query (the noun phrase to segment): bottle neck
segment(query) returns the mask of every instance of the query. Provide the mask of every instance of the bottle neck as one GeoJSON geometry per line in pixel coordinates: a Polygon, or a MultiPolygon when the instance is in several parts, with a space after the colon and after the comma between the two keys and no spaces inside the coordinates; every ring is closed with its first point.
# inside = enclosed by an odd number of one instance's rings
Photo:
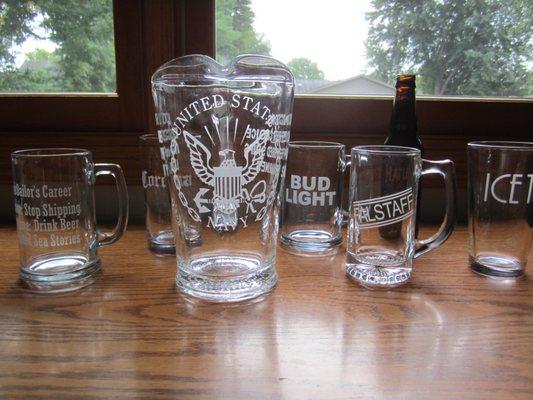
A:
{"type": "Polygon", "coordinates": [[[391,116],[390,129],[390,136],[400,135],[404,138],[411,137],[417,137],[417,122],[415,108],[415,89],[412,87],[401,86],[396,88],[396,93],[393,105],[393,111],[391,116]]]}

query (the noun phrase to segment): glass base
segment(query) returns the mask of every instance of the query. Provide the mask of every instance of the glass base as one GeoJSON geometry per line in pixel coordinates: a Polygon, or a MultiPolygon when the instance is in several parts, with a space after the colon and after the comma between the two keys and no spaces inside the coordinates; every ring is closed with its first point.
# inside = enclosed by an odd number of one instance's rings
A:
{"type": "Polygon", "coordinates": [[[162,231],[155,236],[148,239],[148,247],[150,251],[156,254],[161,255],[174,255],[175,253],[174,235],[172,231],[162,231]]]}
{"type": "Polygon", "coordinates": [[[149,250],[154,253],[158,255],[174,255],[175,253],[175,248],[174,244],[163,244],[159,243],[149,242],[148,245],[149,250]]]}
{"type": "Polygon", "coordinates": [[[470,268],[475,272],[482,275],[492,277],[502,277],[506,278],[511,277],[518,277],[523,275],[525,265],[515,258],[499,254],[490,254],[479,254],[475,257],[470,255],[469,258],[470,268]]]}
{"type": "Polygon", "coordinates": [[[394,264],[390,263],[391,256],[388,253],[381,256],[374,254],[372,258],[377,259],[386,260],[390,262],[386,265],[377,265],[363,262],[360,258],[348,252],[346,266],[346,272],[348,276],[363,286],[372,289],[386,289],[400,286],[408,282],[411,276],[412,266],[412,260],[408,260],[403,262],[394,264]]]}
{"type": "Polygon", "coordinates": [[[101,260],[97,258],[89,262],[82,256],[71,256],[70,255],[44,259],[34,263],[28,268],[20,269],[19,274],[23,287],[31,291],[53,293],[66,292],[76,290],[86,286],[94,282],[101,268],[101,260]]]}
{"type": "Polygon", "coordinates": [[[259,296],[271,290],[277,282],[277,274],[275,268],[275,259],[262,267],[256,258],[244,256],[215,256],[196,259],[186,268],[178,266],[178,272],[176,278],[176,285],[185,294],[208,301],[219,302],[233,302],[251,299],[259,296]]]}
{"type": "Polygon", "coordinates": [[[317,256],[330,255],[338,251],[338,247],[342,242],[342,236],[334,236],[330,233],[326,231],[314,230],[296,230],[287,235],[283,234],[280,235],[280,242],[283,248],[292,254],[304,256],[317,256]]]}

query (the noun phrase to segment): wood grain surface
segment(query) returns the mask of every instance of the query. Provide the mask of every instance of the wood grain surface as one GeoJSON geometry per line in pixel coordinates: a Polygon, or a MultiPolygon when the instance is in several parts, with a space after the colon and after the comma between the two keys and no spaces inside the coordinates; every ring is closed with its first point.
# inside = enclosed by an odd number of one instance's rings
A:
{"type": "Polygon", "coordinates": [[[278,249],[279,284],[271,293],[255,301],[229,305],[207,303],[190,300],[177,292],[174,285],[175,263],[173,258],[156,257],[147,250],[143,227],[130,228],[123,239],[116,244],[102,249],[103,270],[97,282],[78,291],[60,295],[38,295],[25,292],[17,282],[18,254],[14,227],[0,229],[2,268],[0,272],[0,399],[7,399],[319,399],[533,399],[533,285],[527,277],[516,280],[494,280],[475,275],[467,267],[466,228],[458,228],[447,243],[437,250],[416,260],[413,280],[405,286],[391,291],[372,291],[359,287],[344,275],[342,252],[330,258],[300,258],[278,249]]]}

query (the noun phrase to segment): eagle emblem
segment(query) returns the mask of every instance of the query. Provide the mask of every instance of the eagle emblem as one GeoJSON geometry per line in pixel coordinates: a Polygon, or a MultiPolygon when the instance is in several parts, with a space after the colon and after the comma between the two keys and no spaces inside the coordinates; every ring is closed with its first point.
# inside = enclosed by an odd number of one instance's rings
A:
{"type": "MultiPolygon", "coordinates": [[[[250,208],[254,210],[254,202],[261,203],[266,200],[266,183],[262,181],[258,182],[249,192],[245,186],[254,181],[261,169],[265,155],[267,141],[269,137],[269,130],[263,130],[251,144],[244,145],[243,155],[245,160],[245,166],[238,166],[235,159],[235,150],[228,147],[219,151],[220,161],[219,166],[213,166],[211,161],[212,155],[210,150],[196,137],[188,131],[183,131],[184,139],[189,149],[191,164],[198,179],[213,189],[213,196],[210,202],[213,204],[212,217],[214,228],[221,231],[234,230],[238,222],[237,211],[243,202],[247,204],[247,213],[250,208]]],[[[199,208],[199,213],[203,210],[199,208]]],[[[204,207],[206,211],[210,211],[204,207]]]]}

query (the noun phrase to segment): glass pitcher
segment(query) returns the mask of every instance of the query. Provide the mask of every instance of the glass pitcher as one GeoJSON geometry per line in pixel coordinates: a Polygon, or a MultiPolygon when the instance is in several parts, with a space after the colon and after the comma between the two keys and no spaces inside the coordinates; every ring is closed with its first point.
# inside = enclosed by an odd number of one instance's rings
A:
{"type": "Polygon", "coordinates": [[[173,216],[173,228],[176,239],[177,272],[176,283],[180,290],[190,295],[213,301],[236,301],[256,297],[270,290],[277,282],[275,259],[280,187],[283,183],[292,115],[294,80],[289,70],[281,63],[269,57],[252,55],[239,56],[226,66],[222,66],[208,56],[192,55],[174,59],[161,66],[151,78],[161,152],[168,177],[173,216]]]}

